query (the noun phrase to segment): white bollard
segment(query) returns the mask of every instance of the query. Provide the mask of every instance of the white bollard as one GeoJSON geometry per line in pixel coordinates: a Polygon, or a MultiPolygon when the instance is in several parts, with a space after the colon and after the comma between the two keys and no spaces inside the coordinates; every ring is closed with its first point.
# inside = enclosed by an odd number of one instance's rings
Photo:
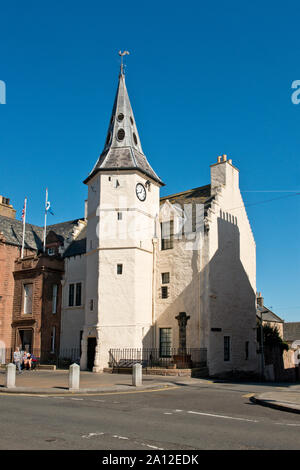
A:
{"type": "Polygon", "coordinates": [[[6,387],[9,388],[14,388],[16,387],[15,383],[16,379],[16,365],[12,363],[11,363],[7,365],[6,372],[6,387]]]}
{"type": "Polygon", "coordinates": [[[132,369],[132,385],[135,386],[141,386],[142,384],[142,365],[137,363],[137,364],[134,365],[132,369]]]}
{"type": "Polygon", "coordinates": [[[72,390],[77,390],[79,389],[80,377],[80,367],[79,365],[74,363],[69,368],[69,389],[72,390]]]}

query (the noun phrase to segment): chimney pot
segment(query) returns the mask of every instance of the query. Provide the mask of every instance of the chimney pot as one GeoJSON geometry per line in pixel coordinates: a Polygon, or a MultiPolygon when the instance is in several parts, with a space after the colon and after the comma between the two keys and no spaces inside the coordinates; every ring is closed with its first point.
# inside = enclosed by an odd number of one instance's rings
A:
{"type": "Polygon", "coordinates": [[[227,159],[227,155],[225,154],[223,154],[223,161],[226,161],[227,159]]]}
{"type": "Polygon", "coordinates": [[[218,156],[218,162],[219,164],[222,160],[222,156],[218,156]]]}

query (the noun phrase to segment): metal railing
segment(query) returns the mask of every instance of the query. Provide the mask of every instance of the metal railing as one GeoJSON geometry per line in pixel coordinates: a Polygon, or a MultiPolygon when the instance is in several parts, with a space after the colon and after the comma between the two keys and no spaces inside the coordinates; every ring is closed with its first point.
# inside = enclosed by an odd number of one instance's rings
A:
{"type": "Polygon", "coordinates": [[[188,348],[184,349],[176,348],[169,348],[162,350],[158,348],[149,348],[135,349],[125,348],[123,349],[111,349],[109,352],[109,366],[113,368],[131,368],[134,364],[139,363],[144,367],[151,368],[177,368],[179,369],[194,368],[206,366],[207,360],[207,348],[188,348]]]}
{"type": "MultiPolygon", "coordinates": [[[[38,364],[47,365],[54,365],[58,368],[67,369],[73,363],[80,364],[80,348],[61,349],[60,351],[54,351],[31,348],[29,352],[37,358],[38,364]]],[[[13,357],[14,349],[10,348],[0,348],[0,364],[7,364],[13,362],[13,357]]]]}

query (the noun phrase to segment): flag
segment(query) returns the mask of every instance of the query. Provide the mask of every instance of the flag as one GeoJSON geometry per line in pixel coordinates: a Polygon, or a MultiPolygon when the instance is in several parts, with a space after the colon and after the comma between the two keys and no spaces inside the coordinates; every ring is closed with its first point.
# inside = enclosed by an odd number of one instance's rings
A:
{"type": "Polygon", "coordinates": [[[27,198],[25,198],[24,202],[24,206],[22,210],[22,221],[24,222],[25,217],[26,213],[26,206],[27,198]]]}
{"type": "Polygon", "coordinates": [[[47,201],[46,204],[46,212],[48,212],[52,215],[54,215],[54,214],[50,208],[51,208],[51,206],[50,201],[47,201]]]}
{"type": "Polygon", "coordinates": [[[22,243],[21,254],[21,258],[23,258],[24,254],[25,235],[26,217],[27,198],[28,197],[25,197],[24,204],[24,206],[22,210],[22,216],[23,226],[22,243]]]}

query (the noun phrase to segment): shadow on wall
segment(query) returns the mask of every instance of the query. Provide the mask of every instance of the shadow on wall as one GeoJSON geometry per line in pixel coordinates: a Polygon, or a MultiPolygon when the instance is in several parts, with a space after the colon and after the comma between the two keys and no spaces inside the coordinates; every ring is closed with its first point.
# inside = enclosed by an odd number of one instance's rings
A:
{"type": "MultiPolygon", "coordinates": [[[[226,213],[221,213],[217,221],[218,248],[211,260],[205,264],[203,256],[198,250],[185,253],[183,241],[174,241],[174,256],[171,261],[174,273],[183,264],[192,270],[192,277],[188,271],[185,279],[192,279],[185,286],[171,286],[174,291],[178,287],[179,294],[169,299],[164,310],[157,321],[156,330],[159,336],[159,327],[167,325],[172,328],[173,338],[172,346],[178,347],[178,323],[175,317],[182,311],[190,316],[186,331],[187,339],[187,348],[208,348],[208,357],[209,375],[220,376],[241,371],[257,373],[258,361],[256,349],[256,296],[240,258],[240,233],[236,218],[226,213]],[[224,336],[229,336],[229,350],[224,358],[224,336]],[[204,266],[199,273],[200,255],[204,266]]],[[[144,347],[150,347],[153,331],[144,338],[144,347]]],[[[206,233],[204,245],[207,249],[208,243],[213,238],[206,233]]],[[[249,256],[255,257],[255,247],[249,247],[249,256]]],[[[171,282],[176,284],[176,277],[171,282]]],[[[159,338],[155,338],[158,346],[159,338]]]]}
{"type": "MultiPolygon", "coordinates": [[[[221,211],[217,220],[218,230],[218,248],[214,255],[205,269],[208,273],[204,276],[208,281],[210,285],[207,303],[210,314],[209,325],[209,344],[208,359],[211,374],[219,374],[223,372],[251,371],[257,373],[258,359],[256,349],[256,295],[240,257],[240,247],[241,241],[239,228],[237,224],[237,218],[221,211]]],[[[249,257],[255,264],[255,247],[249,246],[249,257]]]]}

